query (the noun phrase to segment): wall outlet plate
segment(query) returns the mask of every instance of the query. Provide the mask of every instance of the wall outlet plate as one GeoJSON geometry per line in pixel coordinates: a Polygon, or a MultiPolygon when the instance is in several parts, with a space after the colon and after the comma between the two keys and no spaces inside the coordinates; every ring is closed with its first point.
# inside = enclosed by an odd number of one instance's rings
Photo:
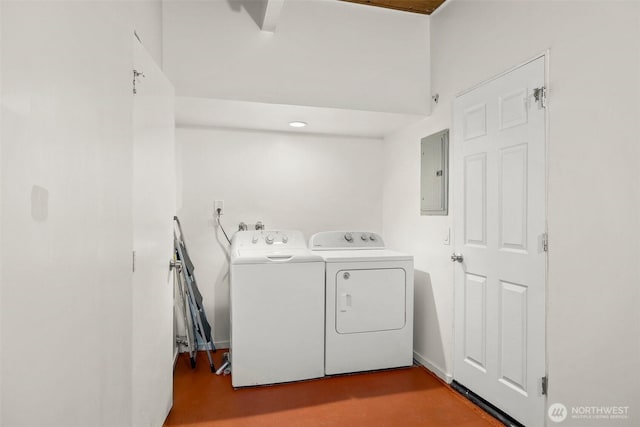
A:
{"type": "Polygon", "coordinates": [[[221,215],[224,214],[224,201],[222,200],[215,200],[214,203],[214,214],[216,214],[218,213],[218,209],[220,210],[219,214],[221,215]]]}

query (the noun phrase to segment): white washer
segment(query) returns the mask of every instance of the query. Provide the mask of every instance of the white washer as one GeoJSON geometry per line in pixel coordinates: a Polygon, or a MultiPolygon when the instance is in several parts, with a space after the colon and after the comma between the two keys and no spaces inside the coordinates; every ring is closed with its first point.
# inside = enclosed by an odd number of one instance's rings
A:
{"type": "Polygon", "coordinates": [[[325,283],[326,291],[325,370],[327,375],[408,366],[413,364],[413,256],[387,250],[382,239],[378,234],[367,232],[345,232],[331,231],[318,233],[312,236],[309,245],[310,249],[322,256],[326,264],[325,283]]]}
{"type": "Polygon", "coordinates": [[[233,237],[231,247],[230,288],[231,332],[230,350],[233,386],[238,387],[287,382],[320,377],[324,376],[324,263],[322,258],[308,249],[303,234],[298,231],[239,231],[233,237]]]}

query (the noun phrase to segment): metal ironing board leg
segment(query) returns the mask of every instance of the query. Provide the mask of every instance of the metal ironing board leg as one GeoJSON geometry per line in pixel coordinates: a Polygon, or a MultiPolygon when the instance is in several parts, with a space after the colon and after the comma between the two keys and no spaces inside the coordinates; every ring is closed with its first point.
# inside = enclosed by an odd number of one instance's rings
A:
{"type": "MultiPolygon", "coordinates": [[[[197,348],[197,338],[199,337],[205,348],[210,367],[212,373],[215,373],[215,367],[211,353],[216,351],[211,332],[211,327],[206,318],[202,304],[202,297],[198,289],[194,273],[194,267],[188,255],[181,226],[177,215],[174,219],[174,239],[175,253],[177,260],[180,264],[178,269],[180,282],[181,282],[185,301],[185,313],[187,307],[190,314],[191,325],[193,329],[193,346],[197,348]]],[[[191,362],[193,367],[195,367],[195,353],[191,362]]],[[[185,324],[186,327],[190,326],[185,324]]]]}

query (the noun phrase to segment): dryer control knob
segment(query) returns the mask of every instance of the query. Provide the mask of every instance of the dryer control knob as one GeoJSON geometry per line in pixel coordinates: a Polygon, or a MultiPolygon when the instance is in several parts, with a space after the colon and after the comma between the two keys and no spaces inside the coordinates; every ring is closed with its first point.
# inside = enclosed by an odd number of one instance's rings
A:
{"type": "Polygon", "coordinates": [[[373,241],[377,240],[376,239],[375,235],[371,234],[370,236],[370,240],[373,241]]]}
{"type": "Polygon", "coordinates": [[[265,242],[268,244],[273,244],[274,240],[274,239],[273,235],[270,234],[265,237],[265,242]]]}
{"type": "Polygon", "coordinates": [[[349,233],[345,233],[344,237],[346,241],[351,242],[353,241],[353,237],[351,233],[347,232],[349,233]]]}
{"type": "Polygon", "coordinates": [[[282,235],[282,241],[283,243],[287,243],[288,241],[288,236],[284,235],[282,235]]]}
{"type": "Polygon", "coordinates": [[[363,241],[367,241],[368,239],[367,235],[364,232],[361,236],[361,238],[363,241]]]}

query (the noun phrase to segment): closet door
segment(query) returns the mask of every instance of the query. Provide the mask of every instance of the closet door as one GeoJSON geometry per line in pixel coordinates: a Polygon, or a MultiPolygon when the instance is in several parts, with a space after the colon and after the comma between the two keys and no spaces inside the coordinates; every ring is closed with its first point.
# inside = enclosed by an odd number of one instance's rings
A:
{"type": "Polygon", "coordinates": [[[133,214],[134,248],[132,292],[133,301],[132,384],[132,426],[158,426],[162,425],[172,405],[174,336],[173,329],[173,285],[169,278],[169,265],[173,249],[173,218],[176,208],[176,184],[174,138],[174,88],[138,40],[134,38],[133,45],[134,68],[139,74],[135,81],[133,133],[133,214]]]}
{"type": "Polygon", "coordinates": [[[546,229],[545,174],[545,115],[543,106],[536,99],[536,90],[544,86],[545,64],[541,57],[459,96],[454,103],[454,168],[456,175],[454,222],[455,232],[455,252],[451,259],[459,262],[455,269],[455,334],[454,379],[524,424],[532,426],[544,424],[545,400],[539,385],[545,374],[545,286],[546,270],[545,233],[546,229]]]}

